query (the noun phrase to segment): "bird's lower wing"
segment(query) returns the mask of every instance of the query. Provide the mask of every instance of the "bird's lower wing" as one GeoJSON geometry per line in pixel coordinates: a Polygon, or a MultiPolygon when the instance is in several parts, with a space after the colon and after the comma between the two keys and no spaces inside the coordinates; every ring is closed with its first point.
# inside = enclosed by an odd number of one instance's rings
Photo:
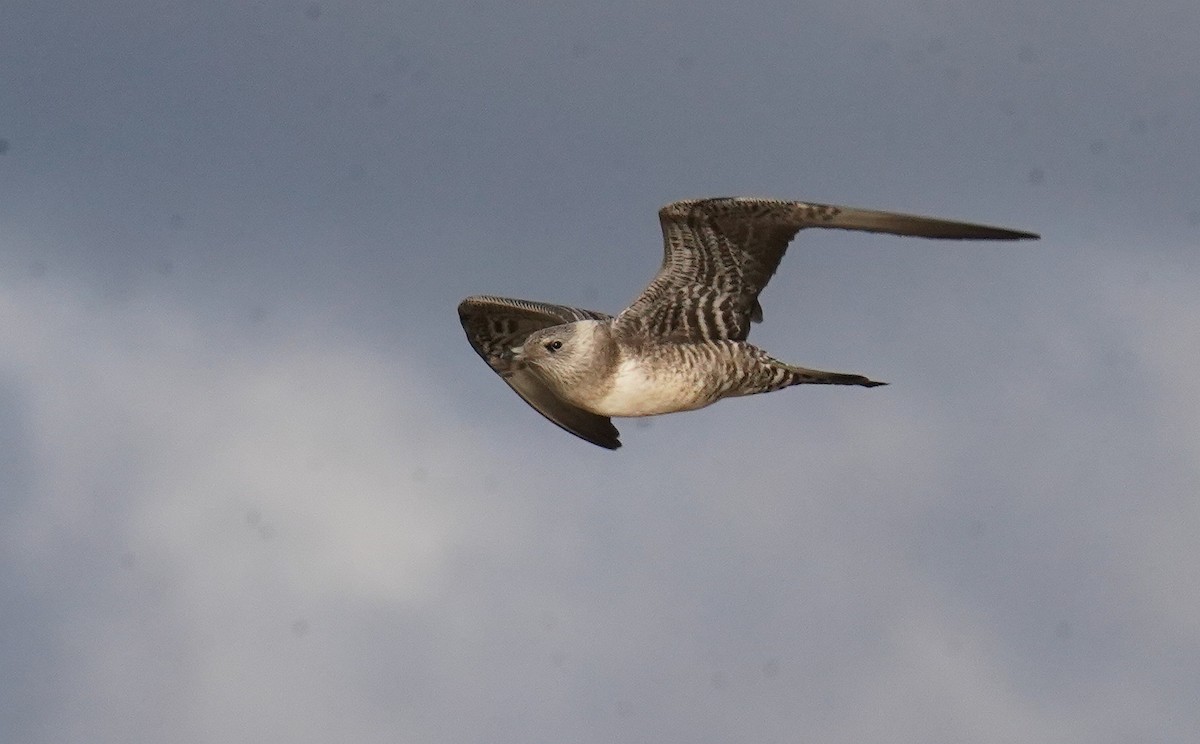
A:
{"type": "Polygon", "coordinates": [[[585,319],[608,320],[610,316],[598,312],[566,306],[515,299],[485,296],[472,296],[462,301],[458,308],[461,323],[471,345],[483,360],[528,404],[557,426],[591,443],[610,449],[620,448],[619,433],[609,418],[586,411],[559,398],[531,372],[513,363],[511,349],[522,345],[530,334],[541,329],[585,319]]]}
{"type": "Polygon", "coordinates": [[[619,432],[608,417],[598,415],[577,407],[561,399],[540,382],[537,377],[527,370],[522,369],[501,377],[513,390],[532,407],[557,426],[587,441],[602,447],[615,450],[620,447],[619,432]]]}

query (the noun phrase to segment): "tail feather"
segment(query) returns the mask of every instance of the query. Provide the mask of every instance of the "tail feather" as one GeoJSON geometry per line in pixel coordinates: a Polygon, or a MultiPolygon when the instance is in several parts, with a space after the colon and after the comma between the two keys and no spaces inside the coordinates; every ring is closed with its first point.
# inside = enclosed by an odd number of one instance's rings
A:
{"type": "Polygon", "coordinates": [[[788,365],[785,369],[786,373],[785,382],[781,387],[803,384],[853,385],[865,387],[874,387],[886,385],[886,382],[872,380],[862,375],[815,370],[788,365]]]}

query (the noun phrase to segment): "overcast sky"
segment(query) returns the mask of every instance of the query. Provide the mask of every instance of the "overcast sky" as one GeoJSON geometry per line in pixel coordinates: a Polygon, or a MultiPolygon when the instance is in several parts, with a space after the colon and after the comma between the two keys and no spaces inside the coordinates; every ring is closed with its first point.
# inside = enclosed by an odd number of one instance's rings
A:
{"type": "Polygon", "coordinates": [[[582,742],[786,743],[1193,742],[1200,725],[1200,6],[1193,0],[958,0],[847,0],[835,3],[155,2],[5,1],[0,19],[0,734],[4,742],[582,742]],[[668,417],[621,423],[625,448],[610,453],[563,433],[527,407],[475,357],[459,327],[454,305],[468,293],[500,294],[619,311],[651,277],[662,255],[655,209],[673,199],[729,194],[806,199],[980,221],[1042,233],[1038,244],[957,244],[858,234],[803,234],[763,297],[766,319],[751,339],[785,361],[890,381],[883,389],[798,388],[668,417]]]}

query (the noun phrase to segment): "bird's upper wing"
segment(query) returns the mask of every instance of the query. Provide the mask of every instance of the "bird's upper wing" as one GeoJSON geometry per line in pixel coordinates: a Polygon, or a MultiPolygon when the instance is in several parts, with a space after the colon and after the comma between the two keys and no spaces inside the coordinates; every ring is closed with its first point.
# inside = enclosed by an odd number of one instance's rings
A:
{"type": "Polygon", "coordinates": [[[601,447],[612,449],[620,448],[619,433],[610,418],[592,413],[562,400],[535,375],[527,369],[513,364],[511,349],[522,345],[528,335],[540,329],[587,319],[608,320],[612,317],[598,312],[566,306],[487,296],[472,296],[462,301],[458,307],[460,321],[473,348],[506,383],[531,406],[548,419],[565,430],[601,447]]]}
{"type": "Polygon", "coordinates": [[[801,228],[820,227],[942,239],[989,240],[1037,239],[1036,234],[993,227],[896,213],[801,202],[738,197],[677,201],[658,211],[664,237],[664,260],[658,273],[641,295],[617,317],[616,327],[635,328],[652,335],[687,340],[746,340],[751,322],[763,320],[758,297],[777,268],[790,241],[801,228]]]}

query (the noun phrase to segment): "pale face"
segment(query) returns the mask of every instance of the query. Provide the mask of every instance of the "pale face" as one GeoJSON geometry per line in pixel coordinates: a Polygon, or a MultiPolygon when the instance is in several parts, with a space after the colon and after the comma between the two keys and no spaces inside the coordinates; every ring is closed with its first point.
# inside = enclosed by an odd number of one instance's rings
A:
{"type": "Polygon", "coordinates": [[[513,351],[516,358],[529,364],[540,365],[554,364],[556,360],[568,359],[574,354],[578,339],[574,323],[539,330],[527,337],[523,346],[513,351]]]}
{"type": "Polygon", "coordinates": [[[532,366],[544,375],[567,383],[582,371],[590,367],[595,345],[595,334],[600,323],[591,319],[552,327],[535,332],[528,337],[522,347],[514,350],[514,360],[532,366]]]}

